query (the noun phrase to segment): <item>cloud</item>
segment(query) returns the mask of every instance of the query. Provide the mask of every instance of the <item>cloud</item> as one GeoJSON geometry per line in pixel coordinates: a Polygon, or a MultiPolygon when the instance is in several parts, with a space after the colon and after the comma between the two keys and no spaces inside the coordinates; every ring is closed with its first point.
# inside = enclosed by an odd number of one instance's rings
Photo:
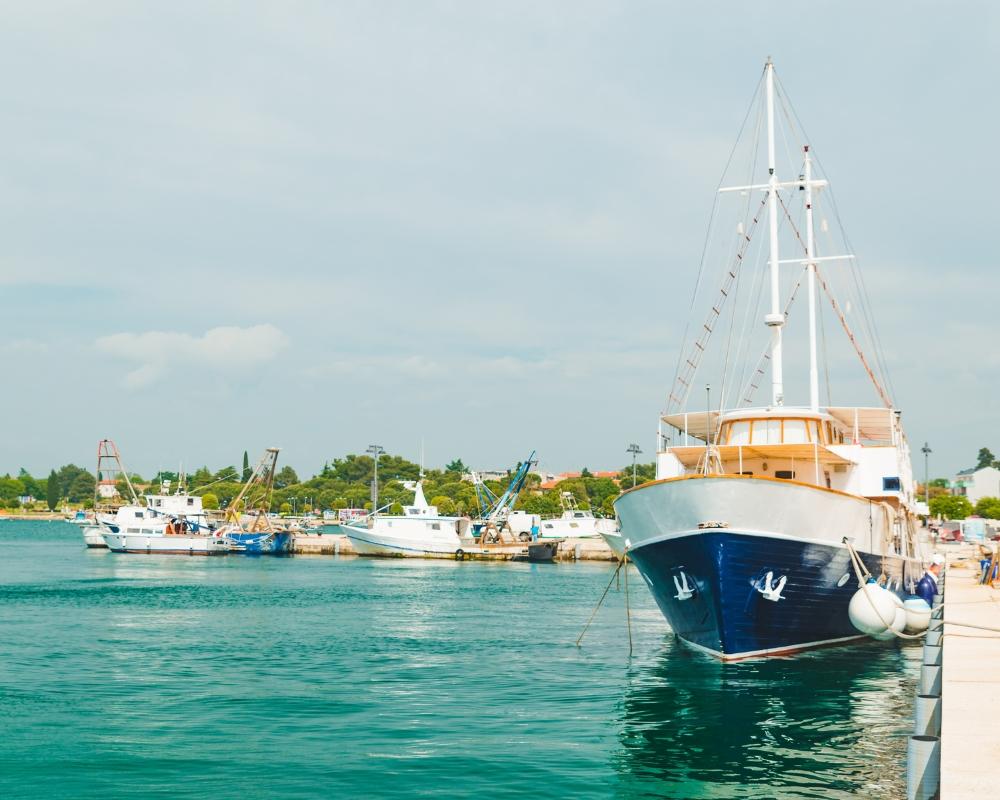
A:
{"type": "Polygon", "coordinates": [[[152,331],[141,333],[120,333],[102,337],[96,340],[95,345],[99,351],[120,359],[137,363],[136,367],[126,374],[122,384],[128,389],[140,389],[155,383],[172,373],[188,373],[193,369],[210,369],[217,372],[237,372],[271,361],[288,343],[288,337],[279,329],[270,323],[243,328],[233,326],[215,327],[198,336],[180,332],[152,331]]]}

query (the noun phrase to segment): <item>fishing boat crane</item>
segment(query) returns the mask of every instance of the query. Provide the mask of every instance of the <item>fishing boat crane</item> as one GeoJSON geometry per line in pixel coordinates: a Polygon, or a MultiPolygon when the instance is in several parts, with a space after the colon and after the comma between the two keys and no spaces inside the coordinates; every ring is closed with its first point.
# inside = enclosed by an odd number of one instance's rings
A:
{"type": "Polygon", "coordinates": [[[292,531],[286,528],[275,529],[270,514],[279,448],[267,448],[256,464],[240,492],[227,507],[225,517],[226,523],[218,532],[226,538],[232,552],[279,555],[291,552],[294,539],[292,531]]]}

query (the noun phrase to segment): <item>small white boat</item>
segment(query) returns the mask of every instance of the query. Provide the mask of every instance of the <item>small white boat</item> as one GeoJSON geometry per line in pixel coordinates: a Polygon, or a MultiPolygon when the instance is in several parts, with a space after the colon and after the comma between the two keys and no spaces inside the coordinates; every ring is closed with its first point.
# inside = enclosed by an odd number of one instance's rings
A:
{"type": "Polygon", "coordinates": [[[596,517],[589,509],[580,509],[574,495],[570,492],[563,492],[561,496],[561,503],[563,507],[563,514],[557,518],[542,520],[539,531],[539,538],[596,538],[606,534],[612,534],[617,533],[618,527],[615,521],[596,517]]]}
{"type": "Polygon", "coordinates": [[[467,517],[449,517],[439,515],[437,508],[427,503],[420,480],[414,487],[415,495],[413,504],[404,508],[404,515],[389,515],[373,514],[364,519],[341,522],[341,531],[348,536],[356,551],[362,555],[426,557],[461,557],[464,553],[482,550],[470,534],[471,520],[467,517]]]}

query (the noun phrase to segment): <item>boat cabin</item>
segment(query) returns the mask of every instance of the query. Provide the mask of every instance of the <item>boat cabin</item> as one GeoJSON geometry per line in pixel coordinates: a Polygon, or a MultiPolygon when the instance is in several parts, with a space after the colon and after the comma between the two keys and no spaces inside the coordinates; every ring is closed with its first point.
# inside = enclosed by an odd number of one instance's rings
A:
{"type": "Polygon", "coordinates": [[[884,408],[827,408],[818,410],[782,406],[770,408],[664,415],[660,421],[673,429],[673,437],[661,434],[657,457],[657,479],[672,478],[698,474],[724,474],[797,481],[889,502],[893,505],[908,505],[915,501],[908,445],[901,429],[898,411],[884,408]]]}

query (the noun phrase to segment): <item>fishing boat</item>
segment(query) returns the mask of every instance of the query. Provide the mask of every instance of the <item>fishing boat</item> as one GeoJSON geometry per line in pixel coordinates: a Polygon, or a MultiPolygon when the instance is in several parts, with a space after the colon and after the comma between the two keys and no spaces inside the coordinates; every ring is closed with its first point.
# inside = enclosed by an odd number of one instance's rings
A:
{"type": "Polygon", "coordinates": [[[226,542],[230,552],[252,555],[287,555],[292,552],[294,541],[294,531],[287,527],[275,527],[273,518],[270,513],[279,448],[268,448],[255,466],[240,492],[227,509],[226,522],[217,532],[226,542]]]}
{"type": "Polygon", "coordinates": [[[97,484],[95,491],[95,526],[90,535],[100,537],[104,546],[116,553],[174,554],[193,555],[218,555],[228,552],[225,542],[217,536],[203,507],[201,498],[186,491],[183,472],[175,488],[170,480],[161,481],[158,492],[145,493],[141,502],[123,465],[119,451],[112,440],[101,440],[98,449],[97,484]],[[122,498],[122,488],[127,496],[122,498]]]}
{"type": "Polygon", "coordinates": [[[221,555],[229,552],[227,541],[214,530],[198,496],[189,494],[183,488],[183,482],[179,483],[177,491],[170,493],[170,481],[164,481],[159,492],[144,495],[145,505],[136,502],[119,507],[114,514],[97,514],[101,529],[101,534],[108,548],[113,552],[159,554],[205,555],[221,555]]]}
{"type": "Polygon", "coordinates": [[[563,510],[560,517],[542,520],[539,529],[539,538],[598,538],[605,534],[612,536],[618,532],[618,527],[615,521],[596,517],[590,509],[581,509],[573,492],[563,491],[560,500],[563,510]]]}
{"type": "Polygon", "coordinates": [[[861,564],[898,598],[912,592],[921,572],[914,521],[915,485],[900,411],[891,399],[874,324],[853,255],[835,252],[847,239],[820,238],[830,230],[824,218],[816,230],[813,217],[819,207],[840,220],[825,179],[816,177],[817,161],[768,59],[740,139],[751,142],[745,174],[760,174],[759,182],[721,188],[713,222],[724,201],[735,198],[737,225],[710,229],[721,233],[720,259],[702,267],[697,283],[710,293],[707,269],[717,268],[721,289],[706,296],[707,318],[680,353],[673,387],[660,418],[655,480],[624,492],[614,504],[622,527],[619,545],[641,574],[674,632],[687,643],[723,660],[780,655],[855,640],[862,635],[849,620],[848,605],[862,583],[861,564]],[[817,288],[822,289],[879,402],[867,405],[833,405],[828,377],[826,403],[820,400],[818,340],[827,341],[818,321],[817,288]],[[783,345],[808,355],[807,403],[796,405],[786,402],[783,345]],[[709,383],[700,410],[691,395],[716,328],[725,339],[718,355],[720,382],[715,404],[709,383]],[[802,148],[790,154],[789,179],[782,179],[776,157],[775,104],[790,129],[783,141],[798,142],[802,148]],[[808,308],[798,339],[788,331],[803,280],[808,308]],[[770,366],[771,397],[766,404],[754,403],[753,394],[770,366]],[[763,315],[759,339],[752,332],[763,315]],[[779,255],[781,238],[791,250],[779,255]],[[864,342],[877,351],[871,359],[864,342]]]}
{"type": "Polygon", "coordinates": [[[355,550],[362,555],[425,557],[458,557],[477,548],[476,540],[470,535],[471,519],[467,517],[444,516],[425,499],[422,479],[413,484],[414,497],[413,504],[403,507],[403,515],[372,514],[364,518],[341,522],[341,530],[350,540],[355,550]]]}

